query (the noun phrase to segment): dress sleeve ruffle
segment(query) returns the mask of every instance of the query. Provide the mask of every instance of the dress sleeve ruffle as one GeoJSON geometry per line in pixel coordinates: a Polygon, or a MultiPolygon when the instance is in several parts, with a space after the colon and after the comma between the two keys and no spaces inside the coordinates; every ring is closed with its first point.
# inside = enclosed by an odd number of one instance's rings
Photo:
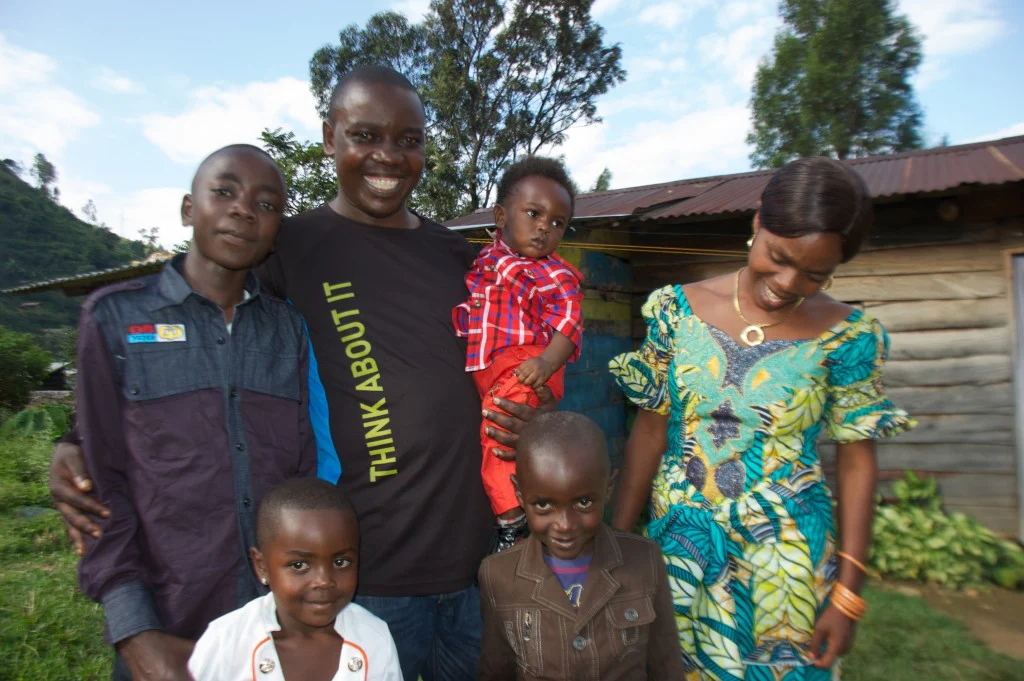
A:
{"type": "Polygon", "coordinates": [[[670,286],[654,291],[649,297],[642,309],[642,315],[647,327],[647,335],[639,350],[618,355],[609,362],[609,368],[618,385],[628,400],[643,409],[665,415],[670,412],[671,400],[669,393],[673,330],[676,326],[680,312],[678,297],[674,287],[670,286]]]}
{"type": "Polygon", "coordinates": [[[866,317],[857,321],[850,334],[829,353],[828,399],[825,414],[828,436],[837,443],[843,443],[890,438],[916,427],[916,421],[905,411],[894,405],[885,394],[882,383],[883,366],[889,355],[889,337],[879,321],[866,317]]]}

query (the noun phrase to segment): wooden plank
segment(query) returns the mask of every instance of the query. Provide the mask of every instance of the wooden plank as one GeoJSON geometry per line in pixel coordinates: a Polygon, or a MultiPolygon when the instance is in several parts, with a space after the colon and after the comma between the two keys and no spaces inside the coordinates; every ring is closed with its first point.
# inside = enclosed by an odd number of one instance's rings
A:
{"type": "Polygon", "coordinates": [[[842,301],[898,301],[921,300],[949,300],[986,298],[1005,295],[1006,279],[1002,271],[987,272],[865,276],[851,277],[837,277],[829,294],[842,301]]]}
{"type": "Polygon", "coordinates": [[[955,503],[948,503],[943,506],[948,513],[960,512],[975,520],[997,534],[1014,538],[1018,535],[1019,521],[1018,506],[1006,507],[992,507],[955,503]]]}
{"type": "Polygon", "coordinates": [[[915,360],[891,361],[886,364],[884,370],[884,383],[888,388],[920,386],[988,385],[1010,381],[1012,374],[1012,361],[1008,355],[980,355],[971,357],[931,360],[915,360]]]}
{"type": "Polygon", "coordinates": [[[1000,271],[1004,269],[1003,250],[1018,245],[1024,245],[1024,240],[1018,239],[1010,242],[993,242],[970,244],[948,244],[929,246],[910,246],[861,252],[850,262],[840,266],[837,273],[838,277],[931,273],[1000,271]]]}
{"type": "MultiPolygon", "coordinates": [[[[998,473],[985,473],[983,474],[952,474],[936,477],[943,502],[950,505],[965,504],[982,507],[999,507],[1016,509],[1018,505],[1017,486],[1017,477],[998,473]]],[[[879,490],[884,498],[893,498],[892,485],[898,477],[894,475],[893,479],[883,480],[879,485],[879,490]]]]}
{"type": "Polygon", "coordinates": [[[890,333],[891,351],[890,358],[894,360],[922,360],[992,354],[1009,354],[1012,350],[1010,329],[1004,326],[995,328],[938,330],[890,333]]]}
{"type": "Polygon", "coordinates": [[[935,329],[973,328],[986,328],[1006,326],[1009,320],[1009,309],[1007,300],[1002,297],[984,299],[956,301],[870,302],[865,303],[866,311],[880,320],[890,333],[909,331],[935,329]]]}
{"type": "Polygon", "coordinates": [[[917,415],[917,427],[896,437],[893,441],[903,443],[970,443],[1013,444],[1015,440],[1014,434],[1015,422],[1013,414],[975,414],[971,415],[917,415]]]}
{"type": "Polygon", "coordinates": [[[887,388],[887,394],[895,404],[913,414],[987,414],[991,413],[1006,414],[1014,414],[1014,401],[1013,388],[1010,382],[981,386],[921,387],[887,388]]]}
{"type": "Polygon", "coordinates": [[[957,444],[939,443],[935,444],[909,443],[895,442],[879,442],[877,446],[879,469],[887,471],[898,471],[913,470],[921,472],[960,473],[1000,473],[1016,475],[1016,447],[1011,444],[957,444]]]}

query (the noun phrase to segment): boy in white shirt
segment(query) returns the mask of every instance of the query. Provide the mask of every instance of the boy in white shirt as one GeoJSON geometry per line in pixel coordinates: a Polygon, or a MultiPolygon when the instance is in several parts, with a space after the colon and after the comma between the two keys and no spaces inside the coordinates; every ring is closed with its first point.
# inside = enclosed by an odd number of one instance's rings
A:
{"type": "Polygon", "coordinates": [[[196,645],[188,667],[196,681],[283,681],[287,679],[306,681],[403,681],[396,649],[386,623],[351,601],[357,585],[359,529],[352,505],[337,486],[318,479],[294,479],[282,483],[265,496],[258,513],[257,548],[249,549],[259,578],[272,592],[212,622],[196,645]]]}

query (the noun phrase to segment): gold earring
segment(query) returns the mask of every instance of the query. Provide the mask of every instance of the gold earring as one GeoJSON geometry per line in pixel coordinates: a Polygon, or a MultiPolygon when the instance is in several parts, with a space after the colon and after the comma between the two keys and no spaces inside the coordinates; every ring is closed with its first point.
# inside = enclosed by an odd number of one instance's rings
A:
{"type": "Polygon", "coordinates": [[[821,290],[829,290],[832,286],[834,282],[834,277],[830,276],[826,282],[821,286],[821,290]]]}
{"type": "Polygon", "coordinates": [[[746,242],[748,249],[752,248],[754,243],[755,238],[756,237],[752,235],[746,242]]]}

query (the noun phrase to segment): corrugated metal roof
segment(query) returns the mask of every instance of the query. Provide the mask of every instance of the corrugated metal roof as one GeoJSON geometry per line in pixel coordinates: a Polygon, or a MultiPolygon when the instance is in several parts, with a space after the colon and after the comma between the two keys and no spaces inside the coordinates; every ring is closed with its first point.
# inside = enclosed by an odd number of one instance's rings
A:
{"type": "Polygon", "coordinates": [[[52,290],[63,289],[69,296],[87,292],[104,284],[156,273],[162,268],[163,264],[174,256],[166,256],[114,268],[36,282],[4,290],[0,290],[0,294],[24,295],[52,290]]]}
{"type": "MultiPolygon", "coordinates": [[[[873,199],[913,194],[941,192],[963,185],[996,185],[1024,180],[1024,135],[992,141],[854,159],[847,162],[864,178],[873,199]]],[[[763,189],[774,170],[765,170],[732,175],[690,179],[578,196],[575,219],[615,216],[647,221],[753,212],[763,189]]],[[[475,212],[445,223],[451,228],[464,229],[493,225],[490,209],[475,212]]]]}

